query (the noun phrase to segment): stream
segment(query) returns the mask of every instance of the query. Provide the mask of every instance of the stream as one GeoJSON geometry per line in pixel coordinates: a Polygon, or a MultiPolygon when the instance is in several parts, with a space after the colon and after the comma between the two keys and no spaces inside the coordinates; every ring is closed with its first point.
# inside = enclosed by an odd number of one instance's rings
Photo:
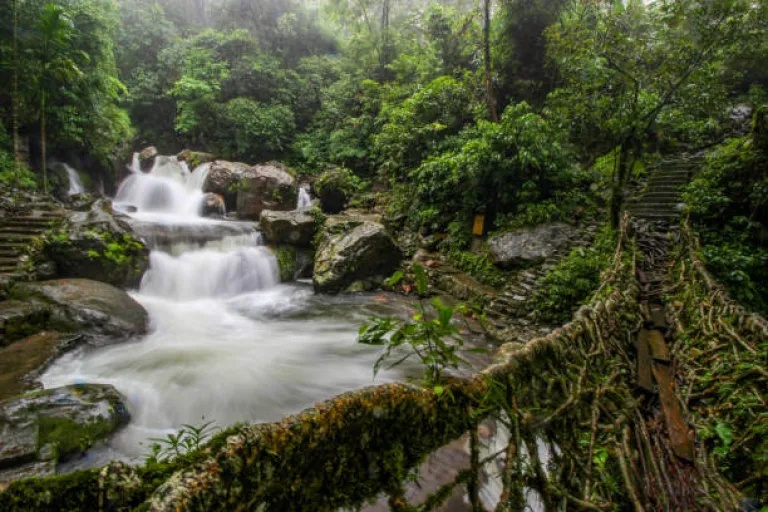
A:
{"type": "MultiPolygon", "coordinates": [[[[46,388],[76,383],[108,383],[125,396],[132,421],[106,444],[67,464],[59,470],[98,466],[112,459],[139,462],[149,450],[150,440],[174,432],[185,424],[199,425],[208,420],[223,428],[237,422],[271,422],[343,392],[374,384],[372,368],[379,349],[357,343],[357,332],[361,322],[373,315],[407,315],[408,303],[394,295],[364,294],[333,296],[315,296],[310,282],[280,284],[277,261],[253,223],[206,219],[199,215],[206,164],[191,172],[173,157],[158,157],[152,171],[143,174],[135,164],[133,172],[120,186],[113,204],[133,218],[136,229],[151,246],[150,267],[132,296],[150,313],[150,334],[129,342],[95,349],[82,349],[63,356],[46,371],[41,380],[46,388]]],[[[374,383],[405,379],[414,367],[399,367],[397,371],[381,372],[374,383]]],[[[303,193],[301,207],[309,201],[303,193]]]]}

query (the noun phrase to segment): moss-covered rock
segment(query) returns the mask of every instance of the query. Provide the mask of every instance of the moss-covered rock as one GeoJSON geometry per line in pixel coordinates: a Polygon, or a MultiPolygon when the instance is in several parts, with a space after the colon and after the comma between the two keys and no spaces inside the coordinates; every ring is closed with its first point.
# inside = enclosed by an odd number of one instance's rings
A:
{"type": "Polygon", "coordinates": [[[0,481],[7,481],[17,475],[25,473],[20,468],[31,465],[36,470],[48,475],[53,467],[44,463],[49,461],[56,462],[84,452],[96,442],[103,439],[128,422],[129,415],[121,396],[111,385],[99,384],[69,386],[34,392],[0,402],[0,467],[7,471],[0,471],[0,481]]]}
{"type": "Polygon", "coordinates": [[[288,244],[303,247],[307,247],[311,246],[315,234],[316,224],[316,219],[306,211],[279,211],[265,210],[261,212],[260,221],[260,226],[264,235],[269,242],[279,244],[288,244]]]}
{"type": "Polygon", "coordinates": [[[97,200],[87,211],[71,213],[62,225],[43,236],[38,242],[33,260],[40,264],[51,261],[55,266],[55,274],[51,277],[70,278],[85,278],[104,282],[123,287],[137,286],[149,263],[149,250],[142,240],[136,235],[125,217],[113,210],[110,202],[106,200],[97,200]]]}
{"type": "Polygon", "coordinates": [[[12,290],[13,297],[22,301],[41,304],[50,309],[50,317],[45,327],[65,332],[76,332],[88,337],[95,342],[119,340],[146,333],[148,325],[148,315],[145,309],[124,291],[108,284],[84,279],[62,279],[39,282],[19,283],[12,290]]]}
{"type": "Polygon", "coordinates": [[[287,282],[295,279],[297,271],[297,252],[295,247],[288,245],[279,245],[273,249],[277,258],[281,282],[287,282]]]}
{"type": "Polygon", "coordinates": [[[351,171],[341,168],[335,168],[325,172],[313,183],[315,195],[319,198],[322,210],[327,213],[334,214],[338,213],[344,209],[352,195],[357,188],[357,179],[351,171]]]}
{"type": "Polygon", "coordinates": [[[363,289],[373,289],[398,268],[403,255],[383,225],[372,221],[343,216],[327,218],[322,230],[315,257],[313,280],[315,290],[322,293],[339,293],[357,281],[364,282],[363,289]]]}
{"type": "Polygon", "coordinates": [[[51,314],[50,308],[38,301],[31,301],[8,300],[0,302],[0,347],[27,336],[36,333],[45,328],[47,324],[51,314]]]}
{"type": "Polygon", "coordinates": [[[274,163],[259,164],[252,167],[243,172],[243,177],[237,192],[237,214],[239,218],[257,220],[263,210],[286,211],[295,209],[297,203],[298,191],[294,175],[284,164],[274,163]]]}

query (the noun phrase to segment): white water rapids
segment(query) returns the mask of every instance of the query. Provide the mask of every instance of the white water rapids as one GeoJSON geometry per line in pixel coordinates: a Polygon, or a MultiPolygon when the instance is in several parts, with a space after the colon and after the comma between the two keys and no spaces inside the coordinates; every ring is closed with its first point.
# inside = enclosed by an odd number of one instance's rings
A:
{"type": "MultiPolygon", "coordinates": [[[[151,320],[150,334],[132,341],[95,349],[83,349],[63,356],[41,377],[46,389],[73,383],[106,383],[114,385],[126,398],[132,421],[104,446],[69,467],[93,467],[113,458],[137,461],[148,451],[148,439],[162,437],[186,424],[199,424],[210,419],[222,427],[241,421],[272,421],[345,391],[373,384],[372,367],[379,350],[356,342],[359,324],[373,314],[394,314],[404,307],[370,294],[342,297],[316,297],[308,283],[279,284],[277,261],[252,224],[209,220],[198,215],[207,166],[201,166],[191,172],[173,158],[158,157],[151,172],[134,171],[120,186],[114,203],[142,224],[151,245],[150,266],[133,297],[147,309],[151,320]],[[176,233],[174,240],[163,245],[153,242],[153,231],[176,233]]],[[[402,373],[383,372],[376,382],[403,378],[402,373]]]]}
{"type": "Polygon", "coordinates": [[[68,195],[71,196],[85,193],[85,188],[81,179],[81,178],[76,170],[70,166],[66,164],[61,164],[64,168],[68,176],[69,184],[68,195]]]}

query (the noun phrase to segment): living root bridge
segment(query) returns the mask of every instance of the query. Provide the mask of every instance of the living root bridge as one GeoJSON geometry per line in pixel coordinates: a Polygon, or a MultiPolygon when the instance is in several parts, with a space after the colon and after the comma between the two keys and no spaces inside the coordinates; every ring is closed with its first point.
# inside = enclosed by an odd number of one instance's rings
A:
{"type": "Polygon", "coordinates": [[[681,242],[673,267],[674,286],[670,303],[673,314],[676,341],[673,350],[679,361],[679,377],[681,381],[681,401],[696,428],[700,442],[697,451],[696,467],[708,477],[701,480],[707,492],[719,497],[720,507],[734,510],[739,508],[744,495],[764,504],[768,501],[768,379],[768,322],[760,315],[750,312],[731,300],[725,290],[708,272],[701,258],[699,242],[687,222],[681,232],[681,242]]]}

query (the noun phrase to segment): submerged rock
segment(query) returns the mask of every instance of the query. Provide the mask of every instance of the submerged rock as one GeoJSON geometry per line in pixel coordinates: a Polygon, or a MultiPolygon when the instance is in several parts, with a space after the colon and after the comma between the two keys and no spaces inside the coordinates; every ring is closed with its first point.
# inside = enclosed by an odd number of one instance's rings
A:
{"type": "Polygon", "coordinates": [[[559,250],[567,246],[572,235],[576,234],[576,228],[563,223],[551,223],[529,228],[521,229],[491,237],[488,241],[489,250],[495,264],[504,267],[509,267],[541,262],[553,255],[559,250]]]}
{"type": "Polygon", "coordinates": [[[248,169],[244,174],[242,183],[237,192],[237,213],[239,218],[258,220],[262,210],[289,211],[294,209],[297,202],[298,190],[294,176],[289,172],[285,166],[279,163],[269,163],[265,164],[258,164],[248,169]]]}
{"type": "Polygon", "coordinates": [[[306,211],[282,211],[262,210],[260,217],[260,226],[266,239],[270,242],[280,244],[288,244],[307,247],[311,245],[315,234],[315,218],[306,211]]]}
{"type": "Polygon", "coordinates": [[[354,290],[374,289],[380,285],[382,281],[397,269],[402,258],[402,253],[382,224],[371,221],[340,216],[327,219],[315,257],[313,280],[315,291],[323,293],[338,293],[352,286],[354,290]]]}
{"type": "Polygon", "coordinates": [[[55,274],[50,277],[69,278],[86,278],[104,282],[123,287],[137,286],[149,263],[149,250],[142,240],[135,234],[127,217],[114,211],[109,200],[101,199],[94,202],[87,211],[70,213],[58,230],[41,238],[41,247],[35,258],[39,265],[48,261],[55,264],[55,274]]]}
{"type": "Polygon", "coordinates": [[[13,296],[26,302],[40,305],[50,309],[50,318],[40,329],[49,328],[65,332],[82,333],[95,342],[118,340],[147,333],[148,315],[144,308],[124,291],[108,284],[84,279],[61,279],[41,282],[18,283],[13,290],[13,296]]]}
{"type": "Polygon", "coordinates": [[[221,160],[215,160],[209,168],[207,176],[203,185],[203,192],[218,194],[224,199],[227,211],[234,211],[236,206],[238,188],[242,186],[244,174],[250,167],[248,164],[237,162],[232,162],[221,160]]]}
{"type": "Polygon", "coordinates": [[[96,442],[102,440],[128,422],[129,415],[121,396],[113,386],[104,384],[70,385],[69,386],[36,392],[0,402],[0,469],[0,482],[31,476],[42,476],[54,473],[56,464],[86,450],[96,442]]]}

